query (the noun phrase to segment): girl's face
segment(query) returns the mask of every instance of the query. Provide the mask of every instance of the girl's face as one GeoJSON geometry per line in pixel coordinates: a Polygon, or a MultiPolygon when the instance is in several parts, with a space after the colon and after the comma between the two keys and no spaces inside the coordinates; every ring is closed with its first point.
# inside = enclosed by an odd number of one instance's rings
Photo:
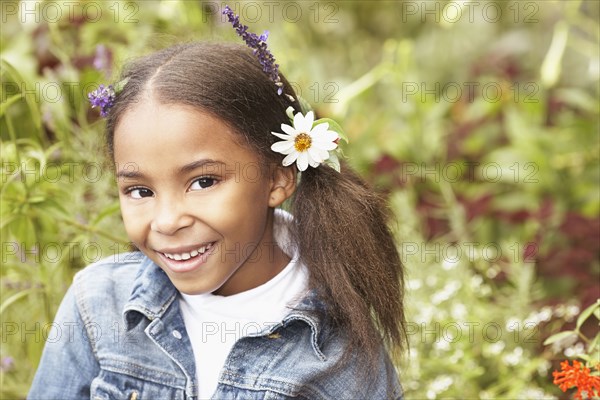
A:
{"type": "Polygon", "coordinates": [[[127,233],[135,245],[165,271],[175,286],[183,293],[196,294],[213,292],[223,295],[235,294],[260,285],[274,276],[289,262],[289,258],[277,247],[272,236],[273,209],[293,193],[293,178],[289,169],[278,168],[270,172],[265,172],[252,149],[238,144],[236,133],[219,119],[185,105],[164,105],[149,97],[124,114],[115,130],[114,151],[122,215],[127,233]]]}

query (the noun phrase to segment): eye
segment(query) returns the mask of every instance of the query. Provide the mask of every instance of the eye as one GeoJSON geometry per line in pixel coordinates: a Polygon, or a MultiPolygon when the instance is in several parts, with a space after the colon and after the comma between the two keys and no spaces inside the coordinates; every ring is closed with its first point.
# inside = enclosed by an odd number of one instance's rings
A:
{"type": "Polygon", "coordinates": [[[218,181],[214,178],[208,177],[202,177],[193,181],[190,187],[190,190],[200,190],[208,188],[214,185],[218,181]]]}
{"type": "Polygon", "coordinates": [[[153,192],[150,190],[146,188],[140,187],[131,187],[133,188],[128,188],[125,192],[125,194],[134,199],[140,199],[153,196],[153,192]]]}

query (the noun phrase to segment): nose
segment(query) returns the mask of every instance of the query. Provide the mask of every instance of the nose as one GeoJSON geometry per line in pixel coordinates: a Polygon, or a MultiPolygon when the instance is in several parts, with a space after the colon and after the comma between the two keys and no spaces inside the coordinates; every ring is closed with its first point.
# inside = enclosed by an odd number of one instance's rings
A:
{"type": "Polygon", "coordinates": [[[161,234],[170,236],[175,234],[180,230],[190,226],[193,224],[193,217],[189,214],[187,212],[183,199],[179,200],[172,198],[163,198],[156,202],[156,206],[151,225],[151,229],[156,232],[161,234]]]}

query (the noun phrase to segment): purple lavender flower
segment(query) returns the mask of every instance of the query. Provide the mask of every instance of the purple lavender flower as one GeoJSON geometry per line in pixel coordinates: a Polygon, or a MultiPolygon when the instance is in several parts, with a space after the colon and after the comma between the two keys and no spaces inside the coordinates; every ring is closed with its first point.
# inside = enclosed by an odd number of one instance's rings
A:
{"type": "Polygon", "coordinates": [[[229,21],[235,29],[238,35],[244,40],[248,47],[252,48],[254,53],[257,57],[264,71],[275,84],[278,88],[278,94],[281,95],[283,91],[283,84],[280,80],[278,69],[279,65],[275,63],[275,59],[271,52],[267,49],[267,45],[266,41],[270,32],[265,31],[260,36],[248,31],[248,26],[243,25],[240,23],[239,16],[234,14],[229,6],[225,6],[223,14],[226,15],[229,21]]]}
{"type": "Polygon", "coordinates": [[[98,89],[88,94],[88,98],[91,104],[92,109],[97,106],[100,107],[100,115],[103,117],[107,117],[109,109],[113,106],[115,98],[115,91],[112,85],[105,87],[104,85],[100,85],[98,89]]]}

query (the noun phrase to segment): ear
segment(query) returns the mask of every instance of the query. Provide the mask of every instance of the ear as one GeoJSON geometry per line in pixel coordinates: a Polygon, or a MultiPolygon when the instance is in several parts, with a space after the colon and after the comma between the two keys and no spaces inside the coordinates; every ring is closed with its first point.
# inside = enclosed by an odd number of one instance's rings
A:
{"type": "Polygon", "coordinates": [[[269,206],[274,208],[280,205],[294,193],[296,186],[296,172],[295,165],[284,167],[280,165],[275,165],[271,170],[271,189],[269,197],[269,206]]]}

